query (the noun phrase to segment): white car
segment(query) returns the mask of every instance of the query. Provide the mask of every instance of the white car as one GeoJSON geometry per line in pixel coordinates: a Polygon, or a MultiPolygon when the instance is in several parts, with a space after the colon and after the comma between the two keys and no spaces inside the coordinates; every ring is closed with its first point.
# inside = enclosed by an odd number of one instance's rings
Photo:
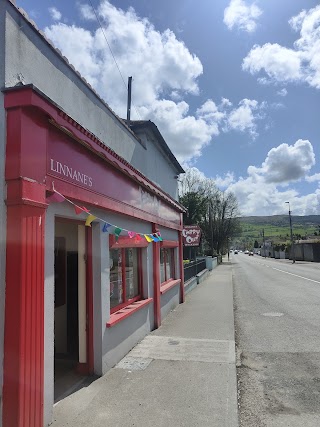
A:
{"type": "Polygon", "coordinates": [[[244,250],[246,251],[243,253],[248,254],[249,254],[249,251],[248,250],[244,250]]]}

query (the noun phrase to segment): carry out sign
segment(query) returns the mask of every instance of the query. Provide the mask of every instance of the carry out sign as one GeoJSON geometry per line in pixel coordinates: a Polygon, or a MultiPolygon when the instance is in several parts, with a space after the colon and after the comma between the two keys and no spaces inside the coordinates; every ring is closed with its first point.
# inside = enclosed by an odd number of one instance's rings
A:
{"type": "Polygon", "coordinates": [[[199,246],[200,243],[201,231],[200,227],[196,225],[185,225],[182,231],[183,241],[183,245],[186,247],[195,246],[199,246]]]}

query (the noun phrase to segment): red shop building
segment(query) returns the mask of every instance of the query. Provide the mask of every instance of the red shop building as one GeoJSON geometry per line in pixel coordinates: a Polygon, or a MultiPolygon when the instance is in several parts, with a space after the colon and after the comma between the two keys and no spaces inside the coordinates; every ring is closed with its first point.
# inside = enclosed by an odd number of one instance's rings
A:
{"type": "MultiPolygon", "coordinates": [[[[153,329],[159,327],[162,318],[175,306],[184,301],[184,293],[181,234],[183,209],[177,201],[58,107],[55,103],[32,85],[4,89],[4,106],[6,113],[6,152],[5,167],[7,223],[6,228],[6,271],[3,382],[3,427],[42,427],[50,422],[53,403],[65,389],[66,379],[70,373],[78,375],[103,374],[112,367],[140,340],[153,329]]],[[[149,133],[156,129],[149,121],[146,126],[149,133]]],[[[183,172],[176,164],[172,173],[183,172]]],[[[143,123],[139,123],[139,132],[143,132],[143,123]]]]}

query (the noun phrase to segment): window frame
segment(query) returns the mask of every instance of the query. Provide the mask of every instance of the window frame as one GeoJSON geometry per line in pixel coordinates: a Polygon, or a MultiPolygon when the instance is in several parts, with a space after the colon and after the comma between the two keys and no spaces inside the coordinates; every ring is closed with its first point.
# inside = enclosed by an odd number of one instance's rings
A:
{"type": "Polygon", "coordinates": [[[123,302],[111,308],[110,305],[110,314],[112,314],[135,302],[143,299],[143,292],[142,269],[142,253],[141,248],[148,246],[148,242],[142,240],[137,242],[133,239],[126,236],[119,236],[118,240],[116,240],[115,236],[111,235],[109,237],[109,252],[112,250],[121,250],[122,263],[121,270],[122,278],[122,282],[123,302]],[[132,298],[128,299],[126,297],[127,290],[126,281],[126,262],[125,249],[137,249],[138,277],[138,295],[132,298]]]}
{"type": "Polygon", "coordinates": [[[163,240],[160,244],[160,250],[165,249],[170,250],[171,254],[171,261],[173,268],[173,277],[168,278],[167,275],[167,251],[163,251],[164,266],[165,281],[159,283],[161,287],[166,285],[171,282],[176,280],[176,275],[175,254],[175,249],[179,246],[179,242],[177,241],[163,240]]]}

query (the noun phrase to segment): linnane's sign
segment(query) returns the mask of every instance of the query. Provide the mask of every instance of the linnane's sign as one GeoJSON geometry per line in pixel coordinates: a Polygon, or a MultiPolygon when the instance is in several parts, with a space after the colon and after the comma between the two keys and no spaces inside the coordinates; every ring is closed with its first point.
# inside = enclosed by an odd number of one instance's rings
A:
{"type": "Polygon", "coordinates": [[[50,161],[50,169],[51,171],[63,176],[69,178],[89,187],[92,187],[93,183],[93,179],[89,176],[80,171],[73,168],[73,167],[69,166],[51,158],[50,161]]]}

